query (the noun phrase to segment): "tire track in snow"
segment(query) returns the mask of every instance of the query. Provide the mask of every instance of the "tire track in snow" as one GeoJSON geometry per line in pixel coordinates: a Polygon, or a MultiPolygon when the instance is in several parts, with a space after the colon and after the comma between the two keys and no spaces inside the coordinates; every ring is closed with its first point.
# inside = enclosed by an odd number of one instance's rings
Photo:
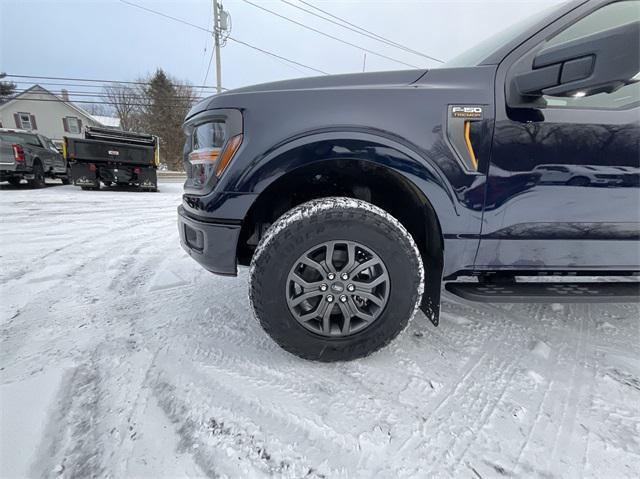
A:
{"type": "Polygon", "coordinates": [[[578,340],[574,351],[567,360],[573,362],[568,386],[565,391],[561,413],[558,426],[549,458],[549,470],[555,469],[559,459],[558,454],[558,447],[561,443],[565,455],[571,444],[572,436],[575,419],[578,411],[579,402],[584,381],[583,376],[585,372],[585,366],[584,359],[587,355],[587,339],[591,325],[591,319],[587,312],[590,308],[579,305],[577,311],[583,311],[583,319],[579,320],[580,326],[578,340]]]}
{"type": "MultiPolygon", "coordinates": [[[[357,436],[350,435],[349,425],[357,425],[367,416],[366,422],[375,422],[375,414],[370,411],[363,417],[364,411],[349,408],[344,398],[358,398],[361,393],[353,382],[335,382],[319,385],[316,372],[335,368],[325,365],[318,365],[297,360],[293,365],[288,360],[290,356],[275,347],[268,338],[260,339],[265,334],[258,331],[245,331],[238,334],[228,334],[233,331],[226,327],[220,327],[216,339],[207,343],[208,347],[196,346],[191,363],[194,367],[188,377],[191,383],[216,383],[215,391],[225,393],[214,396],[216,407],[224,407],[232,399],[234,416],[240,414],[266,431],[279,431],[279,436],[292,429],[298,432],[292,437],[306,446],[310,450],[320,449],[323,453],[315,458],[319,463],[321,457],[333,457],[336,462],[341,457],[346,457],[342,465],[349,465],[348,453],[360,455],[361,461],[370,462],[369,453],[361,450],[357,436]],[[332,406],[340,409],[340,422],[327,421],[330,409],[317,400],[318,385],[326,394],[327,390],[338,392],[341,399],[332,406]],[[285,361],[269,366],[258,361],[255,348],[267,343],[274,353],[283,357],[285,361]],[[196,358],[206,352],[205,356],[198,363],[196,358]],[[297,369],[295,365],[308,365],[297,369]],[[341,408],[341,403],[348,407],[341,408]],[[269,399],[264,403],[263,397],[269,399]]],[[[392,400],[380,399],[380,407],[384,408],[387,401],[390,408],[394,406],[392,400]]],[[[205,336],[197,329],[191,333],[194,338],[205,336]]],[[[194,344],[190,342],[181,349],[194,349],[194,344]]]]}
{"type": "MultiPolygon", "coordinates": [[[[404,451],[413,442],[413,447],[421,450],[421,462],[423,466],[414,472],[429,471],[434,475],[447,469],[453,475],[470,447],[474,445],[479,433],[496,410],[512,380],[520,357],[516,352],[524,345],[513,341],[514,337],[522,336],[521,327],[513,322],[507,322],[497,338],[489,339],[480,352],[470,358],[464,370],[439,397],[439,402],[433,407],[420,432],[403,447],[404,451]],[[422,442],[417,438],[429,438],[427,442],[422,442]],[[494,391],[496,384],[498,389],[494,391]]],[[[503,310],[491,307],[503,320],[507,319],[503,310]]]]}
{"type": "MultiPolygon", "coordinates": [[[[476,445],[478,438],[484,427],[488,425],[498,410],[498,406],[504,401],[508,391],[510,396],[514,392],[519,393],[522,386],[521,370],[518,366],[521,356],[520,351],[527,350],[526,343],[532,335],[534,326],[543,315],[544,305],[533,305],[525,309],[526,317],[521,314],[517,305],[511,305],[503,309],[494,305],[482,305],[503,315],[507,315],[508,327],[512,331],[506,336],[510,339],[508,348],[500,348],[497,356],[503,358],[506,364],[503,370],[507,376],[500,389],[499,395],[493,399],[492,403],[487,403],[481,412],[480,417],[470,428],[467,440],[459,441],[455,438],[451,443],[451,447],[459,451],[447,452],[445,456],[446,464],[451,464],[451,473],[457,475],[463,463],[478,474],[477,470],[465,460],[468,452],[476,445]],[[515,374],[520,378],[514,383],[513,381],[515,374]],[[514,337],[519,337],[518,341],[514,341],[514,337]]],[[[497,461],[503,463],[502,465],[483,460],[494,469],[492,474],[501,473],[505,469],[504,456],[497,461]]],[[[524,443],[518,452],[518,457],[523,454],[531,437],[532,428],[525,438],[524,443]]],[[[541,412],[548,390],[543,395],[539,400],[537,409],[541,412]]],[[[484,382],[490,384],[496,384],[491,377],[486,377],[484,382]]],[[[481,441],[480,449],[476,454],[476,457],[487,446],[481,441]]],[[[539,411],[534,418],[533,429],[539,418],[539,411]]]]}

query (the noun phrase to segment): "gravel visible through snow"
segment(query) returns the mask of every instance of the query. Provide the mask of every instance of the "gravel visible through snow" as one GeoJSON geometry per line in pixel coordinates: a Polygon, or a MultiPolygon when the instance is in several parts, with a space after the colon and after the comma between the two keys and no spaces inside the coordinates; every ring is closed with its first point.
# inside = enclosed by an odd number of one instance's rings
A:
{"type": "Polygon", "coordinates": [[[93,192],[57,185],[38,190],[0,186],[0,410],[0,477],[363,477],[553,477],[636,478],[640,469],[640,307],[636,304],[572,304],[492,305],[471,303],[445,294],[440,327],[434,328],[421,312],[391,346],[367,358],[348,363],[320,364],[303,361],[277,348],[253,319],[247,296],[247,269],[236,278],[217,277],[201,269],[179,246],[175,217],[182,185],[163,182],[158,193],[109,190],[93,192]]]}

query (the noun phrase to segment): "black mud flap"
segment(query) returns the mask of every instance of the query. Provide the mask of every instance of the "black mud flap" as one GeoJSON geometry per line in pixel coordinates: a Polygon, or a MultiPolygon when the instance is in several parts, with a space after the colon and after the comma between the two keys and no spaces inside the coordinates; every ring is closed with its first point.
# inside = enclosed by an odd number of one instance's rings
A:
{"type": "Polygon", "coordinates": [[[421,303],[420,308],[434,326],[439,326],[440,300],[440,284],[438,284],[438,291],[428,291],[428,287],[426,285],[421,303]]]}
{"type": "Polygon", "coordinates": [[[494,303],[525,303],[540,302],[561,303],[596,302],[631,303],[640,302],[640,282],[535,282],[487,283],[479,282],[475,283],[451,282],[446,284],[446,290],[458,296],[471,301],[494,303]]]}
{"type": "Polygon", "coordinates": [[[150,191],[157,191],[157,177],[156,168],[141,168],[140,173],[138,173],[139,188],[150,191]]]}
{"type": "Polygon", "coordinates": [[[99,179],[97,178],[96,171],[90,171],[88,164],[79,163],[75,163],[71,165],[70,179],[72,183],[78,186],[85,187],[99,187],[100,185],[99,179]]]}
{"type": "Polygon", "coordinates": [[[423,253],[423,263],[425,267],[425,282],[423,295],[420,308],[434,326],[438,327],[439,321],[442,283],[443,259],[441,254],[427,253],[423,253]]]}

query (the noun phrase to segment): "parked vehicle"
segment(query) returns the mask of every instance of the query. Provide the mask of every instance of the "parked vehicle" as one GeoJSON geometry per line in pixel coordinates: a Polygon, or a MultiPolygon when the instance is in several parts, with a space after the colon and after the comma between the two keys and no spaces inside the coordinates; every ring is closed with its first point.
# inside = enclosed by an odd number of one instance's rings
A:
{"type": "Polygon", "coordinates": [[[618,166],[609,167],[598,165],[539,165],[533,170],[540,175],[539,182],[547,184],[564,184],[578,186],[596,185],[605,187],[610,186],[615,186],[622,183],[637,180],[638,172],[633,173],[633,168],[618,166]]]}
{"type": "Polygon", "coordinates": [[[238,265],[250,265],[250,298],[256,316],[268,334],[285,349],[304,358],[327,361],[357,358],[383,347],[403,330],[419,305],[434,325],[438,324],[442,282],[448,291],[469,300],[493,302],[639,301],[638,282],[574,282],[572,276],[631,276],[640,273],[639,186],[633,179],[640,171],[640,89],[637,81],[640,68],[640,6],[638,1],[580,0],[556,7],[486,41],[437,69],[329,76],[278,82],[229,91],[197,103],[186,118],[185,166],[188,176],[178,217],[182,247],[204,267],[215,274],[236,275],[238,265]],[[572,169],[621,167],[628,180],[603,187],[589,182],[541,183],[541,165],[560,165],[572,169]],[[566,275],[569,281],[540,281],[544,275],[566,275]]]}
{"type": "Polygon", "coordinates": [[[42,135],[25,130],[0,128],[0,181],[8,181],[11,185],[18,186],[24,178],[31,187],[39,188],[44,187],[46,178],[60,178],[64,184],[69,184],[69,175],[66,161],[49,138],[42,135]]]}
{"type": "Polygon", "coordinates": [[[135,186],[142,190],[151,191],[157,191],[157,176],[156,171],[159,164],[159,142],[156,136],[140,133],[129,132],[101,127],[85,127],[84,138],[65,137],[63,141],[63,153],[71,165],[71,176],[75,184],[85,190],[99,190],[101,181],[105,186],[135,186]]]}

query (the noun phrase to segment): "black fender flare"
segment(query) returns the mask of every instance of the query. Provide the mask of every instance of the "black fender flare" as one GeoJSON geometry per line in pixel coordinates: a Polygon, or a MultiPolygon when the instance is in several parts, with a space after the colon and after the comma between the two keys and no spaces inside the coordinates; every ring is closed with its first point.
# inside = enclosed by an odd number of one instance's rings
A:
{"type": "Polygon", "coordinates": [[[279,142],[254,159],[245,167],[234,181],[236,187],[231,190],[250,192],[258,196],[280,177],[300,167],[306,166],[313,162],[350,159],[366,161],[391,169],[424,194],[431,204],[439,218],[459,215],[454,192],[444,174],[432,159],[415,145],[387,132],[369,129],[336,127],[322,129],[301,133],[279,142]],[[333,156],[326,154],[334,147],[352,149],[347,153],[343,153],[333,156]]]}

